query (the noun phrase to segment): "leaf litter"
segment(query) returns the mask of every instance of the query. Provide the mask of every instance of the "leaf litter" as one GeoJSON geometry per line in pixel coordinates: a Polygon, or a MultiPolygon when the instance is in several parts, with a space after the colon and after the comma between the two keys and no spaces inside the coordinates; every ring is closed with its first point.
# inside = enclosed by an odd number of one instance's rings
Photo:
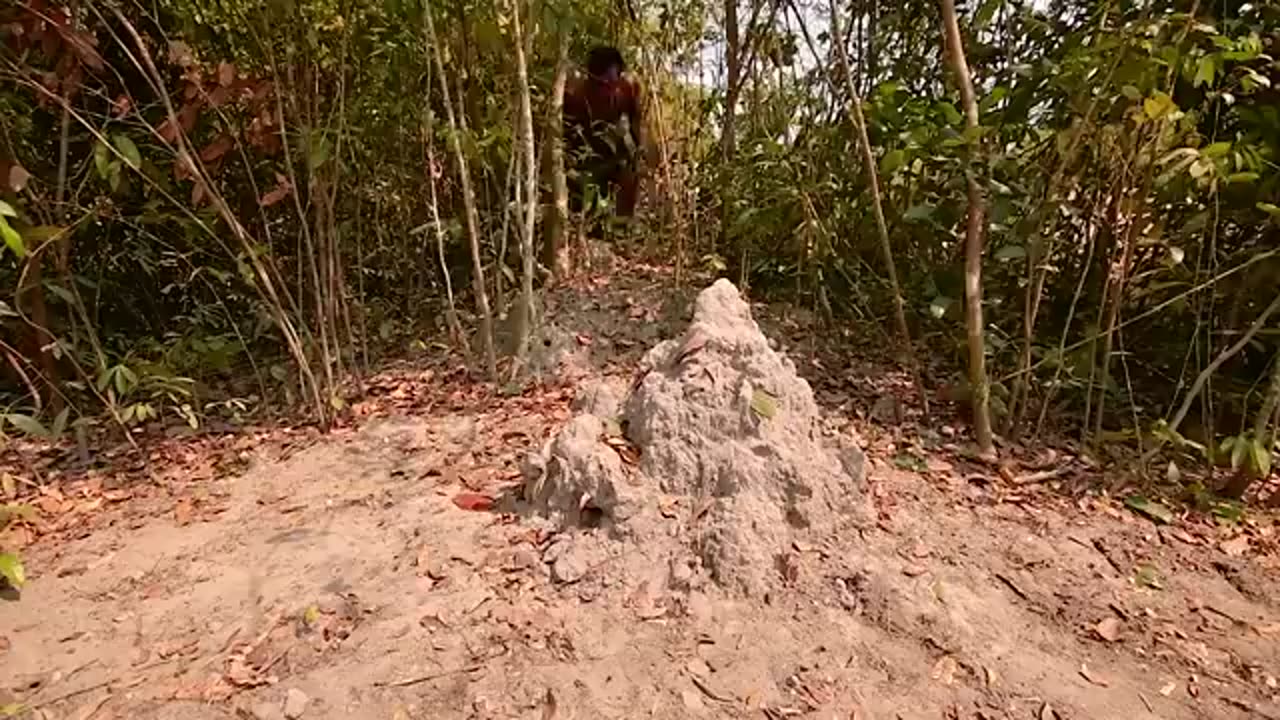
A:
{"type": "MultiPolygon", "coordinates": [[[[877,520],[845,530],[830,543],[784,541],[784,547],[822,547],[822,552],[785,553],[790,582],[773,586],[768,601],[729,600],[716,575],[694,561],[681,571],[662,557],[619,555],[591,529],[542,528],[534,518],[501,525],[492,514],[458,512],[462,477],[475,484],[464,491],[497,503],[522,451],[571,418],[572,386],[551,386],[506,398],[469,382],[446,362],[427,369],[402,367],[374,377],[330,437],[285,423],[211,437],[139,437],[139,448],[104,451],[98,469],[75,471],[33,445],[7,451],[5,499],[32,504],[34,515],[9,521],[4,538],[19,538],[31,594],[51,584],[112,581],[102,603],[135,611],[159,661],[194,668],[174,678],[143,661],[99,688],[150,680],[156,693],[220,703],[269,695],[275,682],[309,673],[336,687],[406,684],[431,702],[455,681],[488,698],[538,708],[545,718],[600,714],[605,707],[558,673],[525,674],[551,656],[598,682],[588,658],[621,651],[620,661],[652,671],[650,686],[613,677],[649,707],[667,708],[754,697],[767,717],[789,717],[815,704],[835,702],[844,716],[887,717],[908,704],[947,709],[952,689],[975,681],[960,669],[977,666],[979,687],[1032,688],[1045,699],[1039,717],[1104,716],[1146,710],[1149,673],[1125,669],[1145,661],[1183,678],[1127,619],[1098,618],[1116,592],[1140,619],[1144,607],[1173,623],[1190,617],[1175,588],[1201,572],[1182,553],[1219,553],[1232,560],[1264,563],[1276,537],[1269,528],[1228,534],[1155,510],[1177,542],[1151,543],[1133,518],[1106,514],[1104,501],[1058,496],[1052,486],[1065,476],[1025,483],[1026,477],[1065,465],[1060,453],[1047,468],[1043,451],[1008,471],[1018,495],[974,485],[963,496],[934,481],[963,478],[969,464],[953,428],[938,441],[921,442],[909,381],[856,358],[848,375],[827,376],[823,368],[850,366],[850,353],[805,340],[804,324],[783,344],[810,346],[818,361],[798,363],[826,407],[867,408],[885,394],[907,398],[905,422],[893,428],[857,427],[871,469],[865,489],[877,520]],[[294,607],[288,623],[267,622],[229,648],[192,645],[181,636],[213,620],[224,625],[217,637],[245,622],[238,568],[316,591],[336,579],[373,604],[306,601],[294,591],[267,590],[266,603],[294,607]],[[190,545],[184,562],[137,556],[134,545],[109,553],[94,538],[122,519],[124,533],[150,532],[181,519],[186,538],[235,538],[246,549],[227,556],[190,545]],[[574,539],[570,553],[592,571],[566,595],[551,584],[545,564],[498,562],[493,543],[506,548],[513,532],[538,560],[563,535],[574,539]],[[161,594],[195,588],[188,629],[173,625],[168,639],[150,637],[160,617],[136,599],[151,568],[161,594]],[[1102,641],[1117,653],[1104,679],[1075,661],[1095,694],[1081,694],[1035,673],[1102,641]],[[400,445],[381,426],[434,429],[408,444],[387,506],[333,503],[373,482],[400,445]],[[861,690],[867,707],[844,706],[812,682],[808,692],[768,680],[771,661],[818,667],[839,687],[861,690]],[[1097,571],[1113,560],[1061,539],[1068,525],[1095,526],[1132,584],[1111,587],[1097,571]],[[721,654],[709,695],[684,673],[707,680],[705,660],[669,665],[665,651],[689,652],[684,640],[706,631],[721,654]],[[446,444],[464,448],[473,459],[454,481],[431,475],[413,459],[446,444]],[[937,681],[935,689],[876,681],[873,669],[912,656],[937,681]],[[1029,628],[1055,637],[1055,651],[1027,648],[1015,664],[984,650],[1029,628]],[[201,490],[243,474],[276,493],[246,504],[239,488],[225,500],[201,490]],[[1025,566],[1007,560],[1008,548],[1048,544],[1048,564],[1025,566]],[[921,567],[945,581],[946,595],[930,593],[924,605],[913,593],[921,567]],[[407,636],[397,621],[408,610],[454,619],[432,632],[412,621],[407,636]],[[447,583],[419,583],[425,564],[460,557],[447,583]],[[308,549],[330,526],[344,533],[347,548],[333,555],[308,549]],[[407,547],[395,534],[418,538],[399,577],[383,559],[407,547]],[[450,414],[484,419],[477,435],[450,434],[450,414]],[[54,558],[91,569],[59,579],[48,570],[54,558]],[[954,651],[932,661],[919,655],[925,637],[954,651]],[[1060,603],[1062,617],[1035,612],[1026,597],[1060,603]],[[716,636],[726,623],[752,628],[732,643],[716,636]],[[998,592],[998,573],[1017,580],[1024,593],[998,592]],[[836,599],[834,577],[854,600],[855,615],[836,599]],[[892,459],[904,450],[928,462],[897,467],[892,459]],[[618,611],[646,581],[642,604],[618,611]],[[257,515],[275,506],[300,508],[291,514],[257,515]],[[429,655],[437,656],[437,667],[413,669],[429,655]],[[74,559],[77,554],[104,558],[100,566],[74,559]],[[329,450],[352,447],[351,462],[329,450]],[[142,470],[160,484],[132,481],[142,470]],[[584,582],[592,587],[592,601],[581,600],[584,582]],[[816,632],[820,644],[795,641],[816,632]],[[535,418],[517,429],[509,418],[535,418]],[[1094,637],[1073,639],[1083,625],[1094,637]]],[[[1245,622],[1208,634],[1194,622],[1182,623],[1186,637],[1227,648],[1245,663],[1276,647],[1275,614],[1263,606],[1208,598],[1245,622]]],[[[711,495],[663,502],[656,515],[677,534],[685,524],[714,518],[721,499],[711,495]]],[[[1206,681],[1187,684],[1224,717],[1265,701],[1265,686],[1234,683],[1230,703],[1206,681]]],[[[38,647],[45,630],[19,622],[5,633],[15,671],[44,665],[24,648],[38,647]]],[[[648,461],[623,434],[600,444],[633,471],[648,461]]],[[[762,400],[753,388],[747,406],[761,426],[785,422],[786,412],[762,400]]],[[[700,339],[679,360],[693,367],[710,348],[700,339]]],[[[612,334],[585,327],[579,333],[597,345],[612,334]]],[[[310,703],[304,717],[327,718],[324,702],[310,703]]],[[[129,701],[117,694],[109,712],[128,715],[129,701]]],[[[1150,700],[1166,704],[1176,693],[1160,688],[1150,700]]],[[[1173,706],[1157,708],[1171,718],[1191,717],[1173,706]]],[[[4,609],[27,613],[21,601],[4,609]]],[[[647,323],[652,309],[635,307],[647,323]]]]}

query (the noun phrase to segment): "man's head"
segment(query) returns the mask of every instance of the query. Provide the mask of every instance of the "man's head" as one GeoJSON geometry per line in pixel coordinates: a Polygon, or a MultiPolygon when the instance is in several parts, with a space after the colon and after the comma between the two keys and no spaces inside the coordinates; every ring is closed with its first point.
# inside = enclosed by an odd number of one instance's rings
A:
{"type": "Polygon", "coordinates": [[[611,46],[596,46],[589,52],[587,62],[587,69],[590,76],[599,81],[608,82],[616,81],[627,68],[619,50],[611,46]]]}

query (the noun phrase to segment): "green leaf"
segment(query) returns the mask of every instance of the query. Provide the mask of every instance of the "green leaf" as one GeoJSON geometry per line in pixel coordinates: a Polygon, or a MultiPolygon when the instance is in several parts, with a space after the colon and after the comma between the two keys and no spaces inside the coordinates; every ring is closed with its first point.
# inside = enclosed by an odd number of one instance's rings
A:
{"type": "Polygon", "coordinates": [[[64,407],[55,418],[53,424],[50,429],[50,433],[52,438],[56,439],[60,438],[65,430],[69,417],[70,407],[64,407]]]}
{"type": "Polygon", "coordinates": [[[26,579],[24,567],[20,559],[16,554],[10,553],[0,553],[0,577],[7,581],[9,585],[15,589],[20,589],[25,583],[26,579]]]}
{"type": "Polygon", "coordinates": [[[1231,467],[1233,471],[1239,471],[1244,465],[1245,460],[1247,459],[1249,454],[1251,443],[1243,438],[1238,438],[1232,443],[1231,450],[1231,467]]]}
{"type": "Polygon", "coordinates": [[[1140,495],[1133,495],[1125,499],[1125,505],[1131,509],[1157,522],[1168,524],[1175,519],[1174,513],[1165,506],[1140,495]]]}
{"type": "Polygon", "coordinates": [[[5,245],[20,259],[25,257],[26,252],[25,245],[21,236],[5,219],[2,213],[0,213],[0,237],[2,237],[5,245]]]}
{"type": "Polygon", "coordinates": [[[1250,447],[1252,463],[1252,468],[1255,472],[1257,478],[1265,478],[1270,475],[1272,464],[1272,455],[1268,448],[1259,440],[1253,439],[1250,443],[1250,447]]]}
{"type": "Polygon", "coordinates": [[[889,176],[905,163],[905,152],[901,149],[895,149],[885,154],[880,163],[880,171],[882,175],[889,176]]]}
{"type": "Polygon", "coordinates": [[[1142,98],[1143,96],[1140,90],[1136,87],[1132,85],[1125,85],[1120,89],[1123,96],[1130,100],[1136,101],[1142,98]]]}
{"type": "Polygon", "coordinates": [[[986,0],[979,7],[972,22],[972,26],[976,29],[981,29],[986,27],[990,22],[995,13],[1000,7],[1002,0],[986,0]]]}
{"type": "Polygon", "coordinates": [[[1171,97],[1162,92],[1157,92],[1146,99],[1143,104],[1145,114],[1152,120],[1156,120],[1166,116],[1177,110],[1177,106],[1171,97]]]}
{"type": "Polygon", "coordinates": [[[1266,202],[1259,202],[1255,204],[1257,208],[1269,214],[1274,217],[1280,217],[1280,206],[1266,202]]]}
{"type": "Polygon", "coordinates": [[[931,316],[937,319],[941,319],[946,315],[947,311],[954,302],[951,298],[942,295],[938,295],[931,300],[929,308],[931,316]]]}
{"type": "Polygon", "coordinates": [[[0,516],[7,515],[11,520],[14,519],[26,522],[35,522],[38,517],[37,511],[32,505],[26,504],[10,503],[0,506],[0,516]]]}
{"type": "Polygon", "coordinates": [[[920,456],[908,451],[896,454],[893,461],[896,467],[900,469],[921,473],[926,472],[928,468],[927,464],[920,456]]]}
{"type": "Polygon", "coordinates": [[[1251,68],[1244,68],[1245,75],[1241,79],[1241,87],[1247,91],[1251,91],[1259,87],[1271,88],[1271,82],[1268,77],[1259,73],[1251,68]]]}
{"type": "Polygon", "coordinates": [[[751,409],[756,415],[765,419],[771,419],[777,414],[777,399],[770,393],[762,389],[757,388],[753,392],[750,404],[751,409]]]}
{"type": "Polygon", "coordinates": [[[136,170],[140,169],[142,162],[140,151],[131,139],[127,136],[121,133],[117,133],[113,137],[116,149],[124,159],[131,169],[136,170]]]}
{"type": "Polygon", "coordinates": [[[1007,261],[1026,258],[1026,250],[1023,246],[1017,245],[1007,245],[1000,248],[995,254],[995,259],[999,261],[1007,261]]]}
{"type": "Polygon", "coordinates": [[[1229,142],[1216,142],[1207,146],[1201,150],[1201,155],[1208,158],[1216,158],[1224,156],[1231,150],[1232,144],[1229,142]]]}
{"type": "Polygon", "coordinates": [[[31,416],[15,413],[11,413],[0,417],[25,434],[33,437],[42,438],[49,438],[49,432],[38,420],[31,416]]]}
{"type": "Polygon", "coordinates": [[[959,124],[964,120],[959,111],[951,103],[945,102],[938,102],[936,105],[937,109],[943,113],[948,124],[955,125],[959,124]]]}
{"type": "Polygon", "coordinates": [[[1005,86],[995,86],[979,103],[979,109],[981,113],[985,114],[989,112],[1007,96],[1009,91],[1005,86]]]}
{"type": "Polygon", "coordinates": [[[308,168],[313,171],[323,165],[329,158],[331,150],[327,138],[319,134],[315,134],[312,138],[310,145],[310,151],[307,158],[308,168]]]}
{"type": "Polygon", "coordinates": [[[1229,183],[1248,183],[1256,181],[1261,177],[1259,173],[1255,172],[1237,172],[1227,176],[1226,181],[1229,183]]]}
{"type": "Polygon", "coordinates": [[[1203,85],[1212,86],[1216,72],[1216,63],[1213,56],[1205,56],[1200,59],[1198,64],[1196,73],[1193,82],[1193,87],[1199,87],[1203,85]]]}
{"type": "Polygon", "coordinates": [[[0,217],[6,217],[17,218],[19,213],[8,203],[3,200],[0,200],[0,217]]]}
{"type": "Polygon", "coordinates": [[[918,204],[907,209],[903,214],[903,219],[910,222],[916,222],[927,221],[931,219],[936,208],[932,205],[928,204],[918,204]]]}
{"type": "Polygon", "coordinates": [[[1135,583],[1141,587],[1150,587],[1156,589],[1164,589],[1160,581],[1156,569],[1150,565],[1142,565],[1136,569],[1134,577],[1135,583]]]}
{"type": "Polygon", "coordinates": [[[109,168],[111,160],[111,154],[109,149],[105,143],[100,140],[95,144],[94,153],[94,162],[95,168],[100,179],[107,180],[109,175],[109,168]]]}

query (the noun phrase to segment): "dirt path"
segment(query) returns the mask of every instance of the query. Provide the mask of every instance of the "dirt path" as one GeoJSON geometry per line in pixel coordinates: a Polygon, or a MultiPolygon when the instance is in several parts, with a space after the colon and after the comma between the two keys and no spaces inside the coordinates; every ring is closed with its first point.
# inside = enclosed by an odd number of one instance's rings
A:
{"type": "MultiPolygon", "coordinates": [[[[1280,590],[1274,525],[1251,528],[1272,554],[1218,548],[1219,535],[1190,528],[1159,528],[1092,493],[1075,500],[1044,483],[1020,485],[963,465],[940,439],[915,469],[904,469],[903,450],[922,443],[904,430],[852,423],[868,453],[868,488],[877,514],[873,524],[794,547],[785,569],[786,589],[758,602],[735,599],[647,547],[596,538],[604,561],[552,573],[558,539],[538,520],[462,510],[453,501],[462,491],[494,492],[517,478],[519,460],[568,418],[574,385],[468,409],[462,401],[372,420],[280,459],[260,456],[243,475],[172,482],[180,499],[174,511],[133,523],[127,501],[113,510],[115,521],[77,539],[39,543],[25,552],[32,579],[17,602],[0,604],[0,660],[9,701],[37,707],[36,718],[112,718],[712,718],[1280,718],[1280,590]]],[[[552,316],[583,366],[627,377],[640,351],[687,322],[685,295],[664,295],[660,279],[642,278],[561,294],[550,303],[552,316]]],[[[696,507],[664,508],[673,533],[696,516],[696,507]]],[[[405,373],[388,394],[415,392],[405,373]]]]}

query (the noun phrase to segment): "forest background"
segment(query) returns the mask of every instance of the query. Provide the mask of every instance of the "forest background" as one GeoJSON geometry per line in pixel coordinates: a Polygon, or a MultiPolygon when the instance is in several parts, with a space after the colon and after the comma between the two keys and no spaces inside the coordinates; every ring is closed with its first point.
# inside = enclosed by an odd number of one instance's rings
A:
{"type": "Polygon", "coordinates": [[[630,254],[673,262],[677,283],[725,274],[753,295],[811,309],[834,330],[895,349],[895,360],[916,377],[915,406],[957,401],[972,420],[978,455],[994,455],[997,440],[1070,437],[1101,461],[1133,458],[1175,490],[1238,501],[1270,475],[1280,406],[1280,248],[1278,7],[1268,3],[985,0],[967,3],[784,0],[442,1],[241,0],[124,2],[23,0],[0,12],[0,300],[3,432],[8,436],[86,444],[181,426],[240,425],[289,414],[326,426],[343,413],[370,371],[389,358],[463,348],[479,374],[504,385],[520,365],[539,321],[536,296],[578,246],[565,206],[559,108],[567,76],[594,43],[619,45],[646,91],[645,204],[638,222],[615,241],[630,254]],[[1184,467],[1220,466],[1219,482],[1184,467]]]}

